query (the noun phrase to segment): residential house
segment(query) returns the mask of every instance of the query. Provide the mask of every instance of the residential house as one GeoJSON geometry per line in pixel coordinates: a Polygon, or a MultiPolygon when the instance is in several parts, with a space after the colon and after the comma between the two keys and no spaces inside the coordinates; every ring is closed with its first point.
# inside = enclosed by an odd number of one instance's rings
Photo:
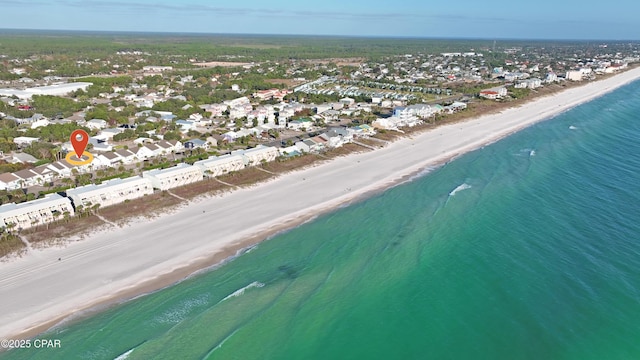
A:
{"type": "Polygon", "coordinates": [[[346,107],[350,107],[354,105],[355,104],[355,100],[352,98],[346,97],[339,100],[340,104],[341,103],[346,107]]]}
{"type": "Polygon", "coordinates": [[[20,178],[20,184],[24,187],[29,187],[43,184],[44,182],[43,178],[39,174],[35,172],[30,169],[25,169],[13,173],[14,176],[20,178]]]}
{"type": "Polygon", "coordinates": [[[426,104],[415,104],[417,105],[412,105],[405,107],[401,107],[394,109],[394,116],[402,117],[406,117],[415,116],[424,119],[432,116],[434,112],[431,106],[426,104]]]}
{"type": "Polygon", "coordinates": [[[327,140],[320,136],[317,136],[307,139],[315,143],[315,149],[319,149],[316,151],[321,151],[325,149],[328,145],[328,144],[327,140]]]}
{"type": "Polygon", "coordinates": [[[325,122],[329,122],[336,121],[339,119],[340,112],[335,110],[327,110],[320,115],[325,122]]]}
{"type": "Polygon", "coordinates": [[[223,136],[223,140],[227,142],[235,142],[239,137],[236,132],[232,131],[230,131],[225,133],[221,136],[223,136]]]}
{"type": "Polygon", "coordinates": [[[130,164],[136,162],[136,154],[133,152],[127,149],[121,149],[114,152],[120,159],[120,161],[124,164],[130,164]]]}
{"type": "Polygon", "coordinates": [[[184,133],[188,132],[190,130],[194,130],[195,128],[195,123],[194,121],[180,120],[175,121],[176,125],[180,127],[180,131],[184,133]]]}
{"type": "Polygon", "coordinates": [[[35,121],[31,123],[31,129],[35,129],[40,127],[44,127],[50,125],[51,121],[50,123],[49,119],[44,118],[35,121]]]}
{"type": "Polygon", "coordinates": [[[572,71],[567,71],[565,74],[565,78],[566,80],[577,81],[582,81],[584,73],[578,70],[570,70],[572,71]]]}
{"type": "Polygon", "coordinates": [[[106,141],[113,140],[114,136],[121,133],[125,131],[125,129],[121,128],[108,128],[100,131],[98,135],[94,137],[101,141],[106,141]]]}
{"type": "Polygon", "coordinates": [[[200,106],[200,108],[207,112],[211,113],[211,116],[215,117],[219,117],[223,116],[223,113],[228,109],[228,105],[224,104],[206,104],[208,105],[204,105],[200,106]]]}
{"type": "Polygon", "coordinates": [[[19,136],[21,137],[14,137],[13,142],[20,148],[26,147],[30,145],[35,142],[39,141],[41,139],[33,137],[19,136]]]}
{"type": "Polygon", "coordinates": [[[153,144],[159,149],[157,150],[150,144],[147,146],[154,151],[154,155],[158,155],[174,153],[180,153],[184,151],[184,146],[180,141],[174,140],[161,140],[153,144]]]}
{"type": "Polygon", "coordinates": [[[308,143],[303,141],[299,141],[295,143],[294,146],[302,152],[305,153],[309,153],[311,150],[311,144],[308,143]]]}
{"type": "Polygon", "coordinates": [[[542,82],[540,79],[536,78],[531,78],[533,79],[528,79],[517,81],[519,82],[514,85],[515,88],[523,88],[534,89],[538,88],[542,86],[542,82]]]}
{"type": "Polygon", "coordinates": [[[324,139],[327,141],[327,147],[339,147],[345,144],[353,141],[353,133],[347,129],[343,128],[331,128],[326,132],[320,135],[324,139]]]}
{"type": "Polygon", "coordinates": [[[507,95],[507,91],[506,87],[502,86],[498,87],[496,87],[480,91],[479,96],[482,97],[493,100],[502,98],[506,96],[507,95]]]}
{"type": "Polygon", "coordinates": [[[280,156],[283,156],[290,157],[302,155],[303,151],[299,149],[296,145],[294,145],[287,147],[278,149],[280,156]]]}
{"type": "MultiPolygon", "coordinates": [[[[89,144],[93,145],[92,152],[102,152],[111,151],[113,150],[113,146],[109,144],[106,140],[102,140],[94,137],[90,137],[89,140],[89,144]]],[[[67,144],[66,142],[65,145],[67,144]]]]}
{"type": "Polygon", "coordinates": [[[294,130],[310,130],[314,124],[310,119],[306,118],[290,121],[287,124],[287,128],[294,130]]]}
{"type": "Polygon", "coordinates": [[[87,121],[85,124],[86,127],[93,130],[99,130],[104,129],[106,128],[108,124],[107,124],[106,120],[100,119],[94,119],[87,121]]]}
{"type": "Polygon", "coordinates": [[[57,177],[57,173],[52,170],[47,166],[49,165],[41,165],[31,169],[33,172],[37,173],[40,178],[42,179],[42,183],[48,183],[52,181],[57,177]]]}
{"type": "Polygon", "coordinates": [[[317,114],[321,114],[327,111],[332,110],[332,108],[330,104],[320,104],[315,106],[316,112],[317,114]]]}
{"type": "Polygon", "coordinates": [[[209,144],[204,140],[199,139],[195,138],[197,139],[192,139],[185,142],[184,144],[184,148],[190,150],[201,148],[205,150],[209,149],[209,144]]]}
{"type": "Polygon", "coordinates": [[[21,178],[20,178],[16,176],[11,173],[4,173],[0,174],[0,190],[13,190],[20,189],[21,187],[21,178]]]}
{"type": "Polygon", "coordinates": [[[57,174],[57,177],[62,178],[66,178],[71,176],[71,169],[74,167],[65,161],[60,160],[47,165],[48,168],[52,171],[57,174]]]}
{"type": "Polygon", "coordinates": [[[376,134],[375,130],[372,126],[365,124],[361,124],[355,127],[355,128],[360,130],[354,135],[361,136],[371,136],[376,134]]]}
{"type": "Polygon", "coordinates": [[[8,159],[8,162],[13,163],[17,163],[26,164],[24,163],[33,164],[39,161],[37,159],[31,155],[30,154],[17,152],[18,153],[12,153],[10,159],[8,159]]]}
{"type": "Polygon", "coordinates": [[[250,106],[250,100],[245,96],[243,97],[237,98],[232,100],[224,101],[223,103],[231,108],[245,105],[249,104],[250,106]]]}
{"type": "Polygon", "coordinates": [[[96,158],[97,159],[103,164],[110,167],[114,167],[118,164],[123,162],[120,156],[113,152],[105,152],[94,157],[94,162],[96,158]]]}
{"type": "Polygon", "coordinates": [[[156,149],[158,147],[153,144],[147,144],[149,145],[138,146],[138,147],[131,150],[135,155],[135,158],[139,161],[143,161],[148,159],[154,156],[154,154],[153,150],[149,148],[150,145],[154,145],[156,149]]]}

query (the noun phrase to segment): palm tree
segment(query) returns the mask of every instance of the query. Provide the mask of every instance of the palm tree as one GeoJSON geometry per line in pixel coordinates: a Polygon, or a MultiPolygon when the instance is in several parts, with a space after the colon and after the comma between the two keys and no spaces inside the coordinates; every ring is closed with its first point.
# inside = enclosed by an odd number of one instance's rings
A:
{"type": "Polygon", "coordinates": [[[101,205],[98,203],[97,203],[91,206],[92,213],[96,214],[101,205]]]}
{"type": "MultiPolygon", "coordinates": [[[[82,205],[77,205],[76,208],[76,214],[81,218],[84,211],[84,206],[82,205]]],[[[65,214],[68,214],[68,212],[65,212],[65,214]]],[[[65,217],[66,219],[66,216],[65,217]]]]}

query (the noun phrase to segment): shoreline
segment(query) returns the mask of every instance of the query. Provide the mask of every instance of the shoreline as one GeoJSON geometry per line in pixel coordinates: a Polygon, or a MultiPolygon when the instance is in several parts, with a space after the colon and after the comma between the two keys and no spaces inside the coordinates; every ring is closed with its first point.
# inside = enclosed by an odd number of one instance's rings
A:
{"type": "Polygon", "coordinates": [[[252,246],[346,204],[364,200],[391,187],[411,180],[430,168],[441,165],[469,152],[473,151],[605,94],[640,78],[640,67],[609,78],[564,90],[559,93],[538,98],[495,114],[491,114],[443,125],[399,139],[378,150],[341,157],[306,169],[297,170],[248,188],[233,191],[219,197],[198,199],[175,211],[151,220],[133,222],[125,227],[91,235],[81,242],[71,243],[62,248],[44,249],[0,265],[0,290],[16,295],[0,299],[4,309],[21,309],[15,313],[0,315],[0,338],[31,338],[60,323],[74,320],[134,298],[160,290],[213,267],[220,266],[252,246]],[[217,240],[195,239],[193,247],[184,245],[182,239],[193,237],[205,238],[212,233],[211,224],[223,228],[217,240]],[[140,255],[149,257],[140,263],[140,255]],[[265,208],[275,216],[265,215],[265,208]],[[163,246],[153,247],[161,241],[163,246]],[[264,204],[274,205],[274,210],[264,204]]]}

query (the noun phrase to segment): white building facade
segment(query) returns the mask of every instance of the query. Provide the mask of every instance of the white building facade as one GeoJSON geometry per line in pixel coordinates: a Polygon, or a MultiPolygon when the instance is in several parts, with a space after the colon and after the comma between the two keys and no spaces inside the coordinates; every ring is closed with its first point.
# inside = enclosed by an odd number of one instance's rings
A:
{"type": "Polygon", "coordinates": [[[243,150],[239,150],[232,152],[232,155],[238,155],[242,156],[244,160],[244,164],[247,166],[252,166],[257,165],[264,161],[265,162],[270,162],[275,160],[279,155],[277,148],[262,145],[258,145],[257,147],[251,149],[243,150]]]}
{"type": "Polygon", "coordinates": [[[67,196],[72,199],[73,203],[76,207],[80,206],[89,207],[99,203],[101,207],[109,206],[145,196],[153,193],[153,186],[150,180],[136,176],[131,178],[109,180],[99,185],[91,184],[67,190],[67,196]]]}
{"type": "Polygon", "coordinates": [[[0,226],[7,228],[12,227],[17,230],[20,229],[27,229],[39,225],[53,222],[64,217],[65,215],[70,216],[74,215],[74,209],[71,202],[68,198],[55,194],[51,194],[43,198],[19,204],[10,203],[0,206],[0,226]]]}
{"type": "Polygon", "coordinates": [[[205,160],[201,160],[194,163],[194,165],[200,168],[205,175],[209,177],[213,177],[229,173],[229,172],[241,170],[245,167],[244,158],[239,155],[226,155],[218,157],[213,156],[205,160]]]}
{"type": "Polygon", "coordinates": [[[143,172],[143,178],[147,178],[151,181],[153,188],[161,190],[166,190],[177,187],[182,186],[203,180],[203,171],[198,167],[183,163],[173,167],[165,169],[157,169],[143,172]]]}

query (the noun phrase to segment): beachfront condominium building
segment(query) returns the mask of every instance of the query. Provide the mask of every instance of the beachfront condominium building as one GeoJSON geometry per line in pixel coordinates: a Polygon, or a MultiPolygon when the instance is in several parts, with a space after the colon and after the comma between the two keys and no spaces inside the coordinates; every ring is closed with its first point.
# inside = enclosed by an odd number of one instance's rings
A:
{"type": "Polygon", "coordinates": [[[234,171],[242,170],[245,166],[243,157],[239,155],[232,155],[228,154],[223,156],[217,157],[213,156],[207,159],[198,161],[193,164],[200,168],[206,176],[213,177],[225,174],[234,171]]]}
{"type": "Polygon", "coordinates": [[[203,171],[198,167],[183,163],[173,167],[165,169],[156,169],[143,172],[143,178],[149,179],[155,189],[166,190],[203,180],[203,171]]]}
{"type": "Polygon", "coordinates": [[[52,222],[74,214],[74,209],[70,200],[58,194],[50,194],[43,198],[30,201],[18,204],[10,203],[0,206],[0,226],[7,229],[12,228],[16,230],[23,229],[27,229],[35,226],[52,222]]]}
{"type": "Polygon", "coordinates": [[[583,80],[584,74],[584,73],[578,70],[570,70],[572,71],[567,71],[565,74],[565,78],[566,80],[575,81],[579,81],[583,80]]]}
{"type": "Polygon", "coordinates": [[[238,155],[242,156],[244,160],[244,164],[247,166],[252,166],[257,165],[263,162],[267,162],[274,161],[279,155],[277,148],[263,145],[259,145],[254,148],[249,149],[245,150],[237,150],[232,152],[232,155],[238,155]]]}
{"type": "Polygon", "coordinates": [[[99,185],[91,184],[67,190],[67,196],[71,198],[75,207],[82,206],[86,208],[99,204],[101,208],[141,197],[153,193],[153,186],[149,179],[134,176],[126,179],[115,179],[106,181],[99,185]]]}

